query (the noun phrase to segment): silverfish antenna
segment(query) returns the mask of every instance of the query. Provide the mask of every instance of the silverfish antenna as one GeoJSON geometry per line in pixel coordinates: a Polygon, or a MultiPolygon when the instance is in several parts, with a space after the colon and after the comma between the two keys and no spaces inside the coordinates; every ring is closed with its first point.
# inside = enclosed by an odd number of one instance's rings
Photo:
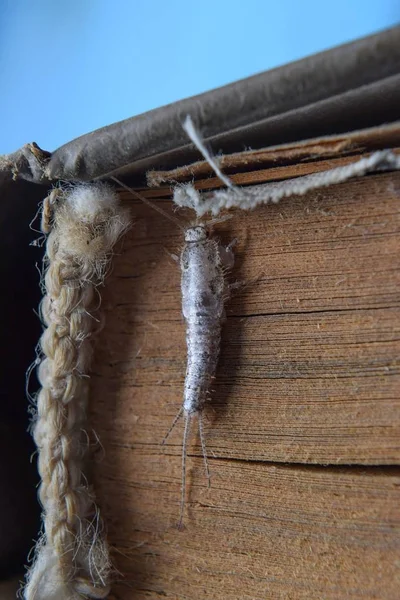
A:
{"type": "Polygon", "coordinates": [[[113,176],[110,176],[110,179],[114,180],[116,183],[131,193],[135,197],[140,200],[145,204],[149,206],[153,209],[158,212],[171,221],[181,229],[179,230],[185,231],[185,228],[179,220],[165,211],[155,203],[152,202],[139,193],[129,186],[125,184],[117,178],[113,176]]]}

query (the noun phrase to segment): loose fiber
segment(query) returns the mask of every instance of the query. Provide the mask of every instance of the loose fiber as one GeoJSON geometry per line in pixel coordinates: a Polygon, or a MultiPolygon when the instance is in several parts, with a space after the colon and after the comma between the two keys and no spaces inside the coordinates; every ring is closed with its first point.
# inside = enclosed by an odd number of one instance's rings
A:
{"type": "Polygon", "coordinates": [[[36,546],[34,561],[28,572],[24,596],[26,600],[76,600],[84,598],[104,599],[109,591],[110,560],[99,514],[92,491],[83,473],[87,441],[84,431],[88,398],[88,377],[92,359],[92,338],[99,326],[98,312],[99,296],[97,289],[103,282],[109,266],[113,246],[128,226],[129,217],[111,188],[103,184],[86,184],[53,190],[43,203],[42,230],[47,235],[44,282],[44,297],[41,304],[41,314],[45,328],[40,341],[42,357],[38,370],[38,376],[41,388],[38,394],[33,434],[38,450],[38,468],[41,478],[39,495],[43,510],[43,534],[36,546]]]}
{"type": "Polygon", "coordinates": [[[391,170],[400,170],[400,157],[390,150],[377,151],[370,155],[348,165],[305,176],[282,181],[268,183],[245,188],[234,186],[227,176],[222,173],[217,164],[206,148],[189,115],[183,125],[187,134],[227,188],[208,193],[201,193],[191,184],[177,185],[174,190],[173,200],[178,206],[192,208],[200,218],[210,211],[215,217],[222,210],[234,207],[246,210],[250,210],[262,204],[279,202],[283,198],[295,195],[304,195],[310,191],[344,182],[356,176],[362,176],[374,171],[391,170]]]}

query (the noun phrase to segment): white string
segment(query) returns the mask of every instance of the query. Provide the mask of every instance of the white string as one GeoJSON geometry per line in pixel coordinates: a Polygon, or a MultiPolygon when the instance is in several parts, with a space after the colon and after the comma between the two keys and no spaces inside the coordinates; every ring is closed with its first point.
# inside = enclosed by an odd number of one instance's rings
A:
{"type": "Polygon", "coordinates": [[[199,133],[196,129],[189,114],[183,123],[183,128],[191,140],[212,168],[219,178],[225,185],[228,188],[232,190],[232,191],[236,189],[232,181],[225,175],[223,173],[219,167],[215,159],[208,150],[205,145],[199,133]]]}
{"type": "Polygon", "coordinates": [[[304,195],[310,191],[344,182],[354,177],[363,176],[373,171],[400,170],[400,157],[390,150],[381,150],[348,165],[321,172],[283,181],[273,182],[246,188],[234,187],[234,194],[231,189],[217,190],[210,193],[202,194],[191,184],[177,186],[174,191],[173,201],[179,206],[193,208],[199,218],[210,211],[215,217],[222,210],[234,207],[244,210],[251,210],[260,205],[271,202],[276,203],[283,198],[295,195],[304,195]]]}

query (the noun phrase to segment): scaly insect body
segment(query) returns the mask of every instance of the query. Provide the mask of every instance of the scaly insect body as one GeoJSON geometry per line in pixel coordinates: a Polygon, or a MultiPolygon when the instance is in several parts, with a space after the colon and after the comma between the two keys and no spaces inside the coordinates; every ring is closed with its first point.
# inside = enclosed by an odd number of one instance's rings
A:
{"type": "Polygon", "coordinates": [[[220,350],[221,326],[225,316],[224,304],[229,295],[229,287],[226,280],[226,271],[233,266],[232,244],[225,248],[216,240],[209,237],[209,229],[204,225],[198,225],[185,230],[185,244],[181,256],[181,266],[182,312],[186,322],[187,364],[182,407],[186,423],[183,444],[183,465],[181,511],[179,524],[182,525],[186,482],[186,450],[191,418],[196,415],[199,421],[199,431],[208,479],[209,475],[202,424],[202,413],[216,369],[220,350]]]}
{"type": "Polygon", "coordinates": [[[185,501],[187,446],[191,421],[194,416],[198,418],[200,438],[208,480],[210,479],[203,430],[202,414],[207,397],[210,392],[211,381],[215,375],[220,349],[221,327],[225,317],[224,305],[230,291],[226,275],[227,271],[233,267],[234,257],[232,250],[235,241],[225,247],[216,240],[210,237],[210,227],[214,222],[208,224],[199,224],[185,228],[176,219],[114,177],[115,181],[178,225],[184,232],[184,245],[180,259],[181,272],[182,312],[186,323],[187,365],[182,406],[163,442],[164,443],[182,414],[185,419],[182,458],[182,490],[179,522],[178,526],[182,526],[185,501]]]}
{"type": "Polygon", "coordinates": [[[201,411],[203,407],[210,388],[211,380],[215,374],[220,346],[221,324],[225,316],[224,304],[228,291],[226,283],[222,255],[227,254],[226,250],[218,244],[217,240],[210,239],[206,227],[200,225],[188,229],[185,234],[185,245],[181,257],[182,281],[182,312],[187,325],[186,337],[188,357],[184,391],[183,409],[187,416],[201,411]]]}

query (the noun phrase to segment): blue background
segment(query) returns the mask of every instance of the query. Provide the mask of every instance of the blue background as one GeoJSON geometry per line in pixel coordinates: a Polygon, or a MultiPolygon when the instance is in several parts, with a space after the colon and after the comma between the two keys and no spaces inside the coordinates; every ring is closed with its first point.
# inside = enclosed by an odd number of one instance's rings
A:
{"type": "Polygon", "coordinates": [[[0,142],[0,153],[11,152],[27,142],[36,141],[43,149],[50,150],[86,132],[182,98],[190,96],[396,24],[400,19],[400,0],[336,0],[328,3],[320,0],[222,0],[164,0],[116,0],[112,2],[104,0],[0,0],[0,142]]]}

